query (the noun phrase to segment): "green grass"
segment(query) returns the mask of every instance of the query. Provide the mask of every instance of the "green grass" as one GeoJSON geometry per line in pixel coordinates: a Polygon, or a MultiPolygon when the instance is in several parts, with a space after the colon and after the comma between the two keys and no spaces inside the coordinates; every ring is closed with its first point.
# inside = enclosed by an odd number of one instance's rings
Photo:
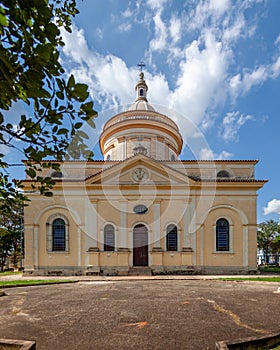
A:
{"type": "Polygon", "coordinates": [[[5,272],[0,272],[0,278],[1,276],[14,275],[18,275],[23,273],[20,271],[15,272],[9,271],[3,271],[5,272]]]}
{"type": "Polygon", "coordinates": [[[280,266],[262,266],[261,268],[260,266],[260,271],[265,273],[268,272],[276,273],[280,273],[280,266]]]}
{"type": "Polygon", "coordinates": [[[219,278],[219,280],[236,281],[251,281],[268,282],[276,282],[280,283],[280,277],[252,277],[236,278],[232,277],[230,278],[219,278]]]}
{"type": "Polygon", "coordinates": [[[77,281],[69,280],[14,280],[12,281],[0,281],[0,289],[1,287],[14,286],[34,285],[43,284],[49,284],[68,283],[73,283],[77,281]]]}

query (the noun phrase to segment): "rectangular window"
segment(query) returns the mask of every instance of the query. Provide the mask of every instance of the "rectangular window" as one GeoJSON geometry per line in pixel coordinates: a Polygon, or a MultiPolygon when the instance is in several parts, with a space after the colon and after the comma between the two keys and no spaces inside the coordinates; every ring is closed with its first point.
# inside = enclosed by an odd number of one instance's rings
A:
{"type": "Polygon", "coordinates": [[[170,232],[172,233],[168,233],[167,238],[167,251],[177,251],[177,233],[170,232]]]}
{"type": "Polygon", "coordinates": [[[229,251],[229,236],[228,227],[219,226],[218,228],[217,226],[216,244],[216,250],[219,251],[229,251]]]}
{"type": "Polygon", "coordinates": [[[106,234],[105,232],[104,251],[114,251],[114,233],[112,232],[107,232],[106,234]]]}
{"type": "Polygon", "coordinates": [[[66,239],[65,224],[64,220],[57,218],[59,219],[54,220],[52,226],[52,236],[53,240],[52,245],[52,250],[55,251],[65,251],[66,249],[66,239]]]}

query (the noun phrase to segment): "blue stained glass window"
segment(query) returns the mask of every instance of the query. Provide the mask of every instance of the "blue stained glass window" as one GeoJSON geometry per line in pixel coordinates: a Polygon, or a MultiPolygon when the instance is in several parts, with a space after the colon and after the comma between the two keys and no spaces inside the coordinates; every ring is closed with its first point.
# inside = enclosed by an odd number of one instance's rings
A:
{"type": "Polygon", "coordinates": [[[229,251],[229,224],[228,220],[222,218],[216,221],[216,251],[229,251]]]}
{"type": "Polygon", "coordinates": [[[55,251],[65,251],[66,249],[66,232],[65,225],[66,227],[64,220],[60,218],[56,219],[55,219],[52,224],[52,237],[53,235],[52,244],[52,250],[55,251]]]}
{"type": "Polygon", "coordinates": [[[178,246],[177,237],[177,228],[175,225],[171,224],[172,225],[168,225],[167,229],[166,244],[166,250],[169,251],[177,251],[177,244],[178,246]]]}

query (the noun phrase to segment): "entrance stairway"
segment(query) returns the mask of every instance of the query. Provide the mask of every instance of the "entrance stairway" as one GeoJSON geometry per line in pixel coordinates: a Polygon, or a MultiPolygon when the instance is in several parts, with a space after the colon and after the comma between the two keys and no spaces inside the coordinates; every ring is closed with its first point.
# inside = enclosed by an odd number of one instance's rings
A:
{"type": "Polygon", "coordinates": [[[133,266],[135,267],[130,268],[130,271],[129,269],[128,275],[140,276],[141,275],[151,276],[152,274],[151,268],[150,267],[142,266],[135,266],[137,267],[133,266]]]}

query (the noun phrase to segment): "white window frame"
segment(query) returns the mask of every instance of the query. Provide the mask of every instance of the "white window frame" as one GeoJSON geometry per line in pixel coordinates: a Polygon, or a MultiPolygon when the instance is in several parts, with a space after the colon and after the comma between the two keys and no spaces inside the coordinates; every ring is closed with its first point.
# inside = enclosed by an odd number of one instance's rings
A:
{"type": "MultiPolygon", "coordinates": [[[[101,239],[102,239],[101,243],[102,243],[101,251],[104,251],[105,239],[105,227],[108,225],[112,225],[114,229],[114,250],[110,252],[116,251],[117,251],[117,246],[118,248],[117,242],[118,244],[117,235],[117,228],[115,224],[111,222],[105,222],[102,228],[101,236],[102,235],[101,239]]],[[[109,252],[111,251],[107,251],[109,252]]]]}
{"type": "Polygon", "coordinates": [[[51,215],[48,219],[46,223],[47,231],[47,251],[50,253],[59,253],[57,254],[65,253],[69,253],[69,222],[66,216],[62,215],[64,214],[56,213],[58,214],[51,215]],[[56,219],[60,219],[64,220],[65,224],[65,250],[61,251],[54,251],[53,248],[53,230],[52,232],[53,227],[53,223],[56,219]]]}
{"type": "Polygon", "coordinates": [[[233,248],[233,240],[234,226],[231,220],[226,216],[221,216],[217,217],[213,226],[214,245],[214,247],[213,252],[216,254],[230,254],[234,253],[233,248]],[[216,224],[219,219],[225,219],[228,221],[229,225],[229,250],[227,251],[220,251],[216,250],[216,224]]]}

